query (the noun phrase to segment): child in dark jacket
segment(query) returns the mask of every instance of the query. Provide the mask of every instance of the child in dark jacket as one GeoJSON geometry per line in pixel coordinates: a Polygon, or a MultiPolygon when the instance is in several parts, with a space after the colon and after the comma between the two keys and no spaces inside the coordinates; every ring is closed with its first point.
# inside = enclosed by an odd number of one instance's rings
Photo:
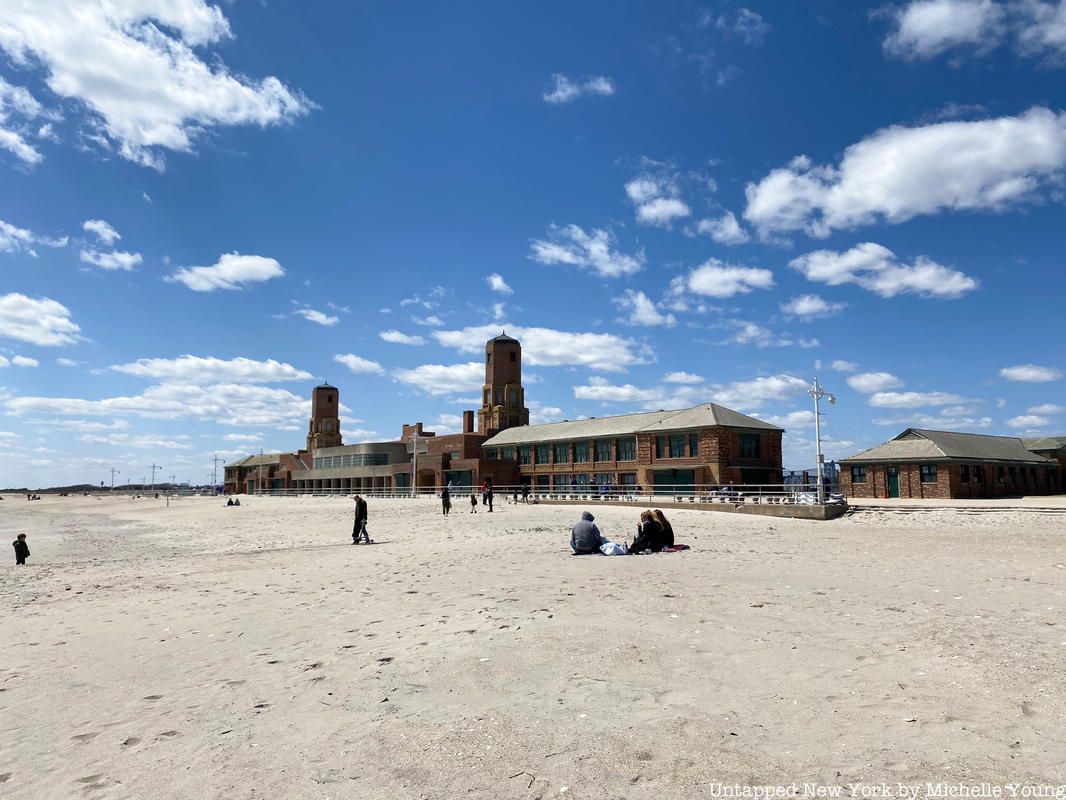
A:
{"type": "Polygon", "coordinates": [[[477,513],[477,509],[478,501],[476,495],[472,492],[470,496],[471,509],[471,513],[477,513]]]}
{"type": "Polygon", "coordinates": [[[30,550],[26,541],[26,534],[19,533],[17,538],[13,543],[16,559],[16,565],[25,565],[26,561],[30,554],[30,550]]]}

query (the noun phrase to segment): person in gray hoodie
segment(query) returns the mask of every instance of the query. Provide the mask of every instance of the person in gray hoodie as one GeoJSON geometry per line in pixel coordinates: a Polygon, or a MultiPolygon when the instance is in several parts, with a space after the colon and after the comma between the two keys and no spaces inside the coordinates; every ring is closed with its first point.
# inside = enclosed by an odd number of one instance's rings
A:
{"type": "Polygon", "coordinates": [[[581,519],[572,527],[571,546],[575,554],[590,554],[599,553],[601,546],[609,541],[603,537],[594,522],[594,517],[590,512],[586,511],[581,514],[581,519]]]}

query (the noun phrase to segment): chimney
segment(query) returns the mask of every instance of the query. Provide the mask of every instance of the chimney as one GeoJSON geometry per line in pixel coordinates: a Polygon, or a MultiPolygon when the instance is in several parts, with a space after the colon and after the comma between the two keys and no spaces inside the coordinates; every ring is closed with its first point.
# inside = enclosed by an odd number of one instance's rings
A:
{"type": "Polygon", "coordinates": [[[474,433],[474,410],[465,410],[463,413],[463,433],[474,433]]]}

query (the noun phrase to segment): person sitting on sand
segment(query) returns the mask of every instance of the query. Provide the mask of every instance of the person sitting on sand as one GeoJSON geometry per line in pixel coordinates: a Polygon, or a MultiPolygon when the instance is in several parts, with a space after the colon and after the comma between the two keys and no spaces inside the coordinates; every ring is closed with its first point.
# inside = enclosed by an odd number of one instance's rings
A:
{"type": "Polygon", "coordinates": [[[600,532],[594,521],[594,517],[589,511],[583,511],[579,522],[572,526],[572,533],[570,545],[575,554],[592,554],[600,552],[600,547],[608,541],[600,532]]]}
{"type": "Polygon", "coordinates": [[[234,506],[237,507],[241,506],[241,502],[240,502],[239,498],[234,498],[233,503],[234,506]]]}
{"type": "Polygon", "coordinates": [[[633,542],[629,547],[629,554],[641,554],[646,551],[659,552],[663,549],[663,536],[662,527],[651,510],[645,510],[641,515],[637,535],[633,542]]]}
{"type": "Polygon", "coordinates": [[[26,534],[20,532],[13,544],[16,560],[16,565],[25,565],[30,553],[26,539],[26,534]]]}
{"type": "Polygon", "coordinates": [[[662,536],[663,548],[674,546],[674,533],[672,527],[661,510],[655,509],[652,513],[662,529],[662,536]]]}
{"type": "Polygon", "coordinates": [[[234,500],[231,496],[227,501],[227,507],[232,507],[234,504],[234,500]]]}

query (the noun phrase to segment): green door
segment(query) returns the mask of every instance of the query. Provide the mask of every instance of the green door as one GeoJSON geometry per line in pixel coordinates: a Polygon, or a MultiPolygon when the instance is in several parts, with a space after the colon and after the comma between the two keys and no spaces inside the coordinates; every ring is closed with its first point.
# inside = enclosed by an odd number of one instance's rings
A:
{"type": "Polygon", "coordinates": [[[900,496],[899,483],[899,475],[898,468],[893,466],[887,467],[887,482],[888,498],[897,498],[900,496]]]}

